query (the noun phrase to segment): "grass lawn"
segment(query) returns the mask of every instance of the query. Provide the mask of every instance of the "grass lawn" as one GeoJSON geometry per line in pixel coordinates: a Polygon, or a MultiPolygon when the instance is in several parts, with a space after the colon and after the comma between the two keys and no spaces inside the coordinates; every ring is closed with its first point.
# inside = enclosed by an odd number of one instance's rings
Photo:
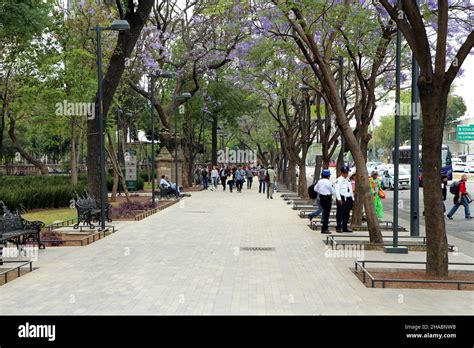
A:
{"type": "Polygon", "coordinates": [[[144,190],[151,190],[152,188],[152,183],[150,182],[144,182],[144,190]]]}
{"type": "Polygon", "coordinates": [[[51,224],[57,221],[63,221],[77,217],[77,213],[76,209],[66,208],[57,208],[55,209],[41,209],[33,210],[29,212],[21,215],[27,220],[33,221],[36,220],[43,221],[47,225],[51,224]]]}

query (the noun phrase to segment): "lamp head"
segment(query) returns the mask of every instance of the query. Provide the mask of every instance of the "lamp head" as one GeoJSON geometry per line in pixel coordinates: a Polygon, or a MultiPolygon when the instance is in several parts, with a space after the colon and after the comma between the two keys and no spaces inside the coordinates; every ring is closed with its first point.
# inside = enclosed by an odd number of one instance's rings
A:
{"type": "Polygon", "coordinates": [[[120,31],[129,30],[130,28],[128,21],[124,20],[114,20],[109,28],[111,30],[120,31]]]}
{"type": "Polygon", "coordinates": [[[185,92],[181,94],[181,98],[188,99],[190,99],[192,97],[190,93],[189,92],[185,92]]]}

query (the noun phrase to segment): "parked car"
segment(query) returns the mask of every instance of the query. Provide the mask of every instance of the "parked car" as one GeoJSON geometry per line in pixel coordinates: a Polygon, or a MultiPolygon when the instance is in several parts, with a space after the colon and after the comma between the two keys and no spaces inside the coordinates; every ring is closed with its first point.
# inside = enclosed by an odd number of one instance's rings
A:
{"type": "MultiPolygon", "coordinates": [[[[382,182],[382,186],[386,189],[393,189],[394,187],[394,168],[389,168],[391,169],[386,170],[383,172],[383,176],[381,178],[382,182]]],[[[405,169],[401,167],[399,167],[399,181],[398,179],[399,187],[400,189],[409,188],[410,188],[410,173],[405,169]]]]}
{"type": "Polygon", "coordinates": [[[452,162],[453,168],[453,172],[464,172],[467,164],[464,162],[452,162]]]}
{"type": "Polygon", "coordinates": [[[474,173],[474,162],[467,162],[465,167],[464,170],[465,173],[474,173]]]}

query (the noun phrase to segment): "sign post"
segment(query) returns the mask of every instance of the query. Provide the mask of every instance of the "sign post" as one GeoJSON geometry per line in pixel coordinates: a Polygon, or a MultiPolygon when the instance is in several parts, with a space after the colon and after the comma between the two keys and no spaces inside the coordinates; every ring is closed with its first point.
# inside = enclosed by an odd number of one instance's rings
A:
{"type": "Polygon", "coordinates": [[[137,158],[135,150],[128,150],[125,154],[125,161],[126,181],[126,185],[128,190],[132,191],[136,191],[137,189],[137,162],[136,158],[137,158]]]}

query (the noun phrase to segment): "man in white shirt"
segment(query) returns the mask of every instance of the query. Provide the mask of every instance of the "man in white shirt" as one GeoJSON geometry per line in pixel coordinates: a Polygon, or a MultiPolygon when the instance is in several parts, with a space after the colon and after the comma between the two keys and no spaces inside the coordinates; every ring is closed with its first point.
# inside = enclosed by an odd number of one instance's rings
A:
{"type": "Polygon", "coordinates": [[[337,202],[337,206],[336,219],[337,223],[336,228],[336,232],[340,233],[343,232],[353,232],[348,227],[349,218],[353,203],[354,199],[354,196],[351,183],[348,177],[349,169],[345,164],[341,169],[341,176],[337,178],[335,186],[335,190],[337,202]]]}
{"type": "Polygon", "coordinates": [[[163,188],[168,189],[170,186],[169,182],[166,180],[165,175],[162,175],[160,182],[160,186],[163,188]]]}
{"type": "Polygon", "coordinates": [[[332,197],[335,192],[333,185],[329,179],[331,175],[329,169],[324,169],[321,174],[321,178],[315,186],[314,189],[318,194],[321,208],[323,213],[322,216],[322,224],[321,233],[325,234],[329,234],[330,232],[328,229],[329,217],[331,209],[332,203],[332,197]]]}

